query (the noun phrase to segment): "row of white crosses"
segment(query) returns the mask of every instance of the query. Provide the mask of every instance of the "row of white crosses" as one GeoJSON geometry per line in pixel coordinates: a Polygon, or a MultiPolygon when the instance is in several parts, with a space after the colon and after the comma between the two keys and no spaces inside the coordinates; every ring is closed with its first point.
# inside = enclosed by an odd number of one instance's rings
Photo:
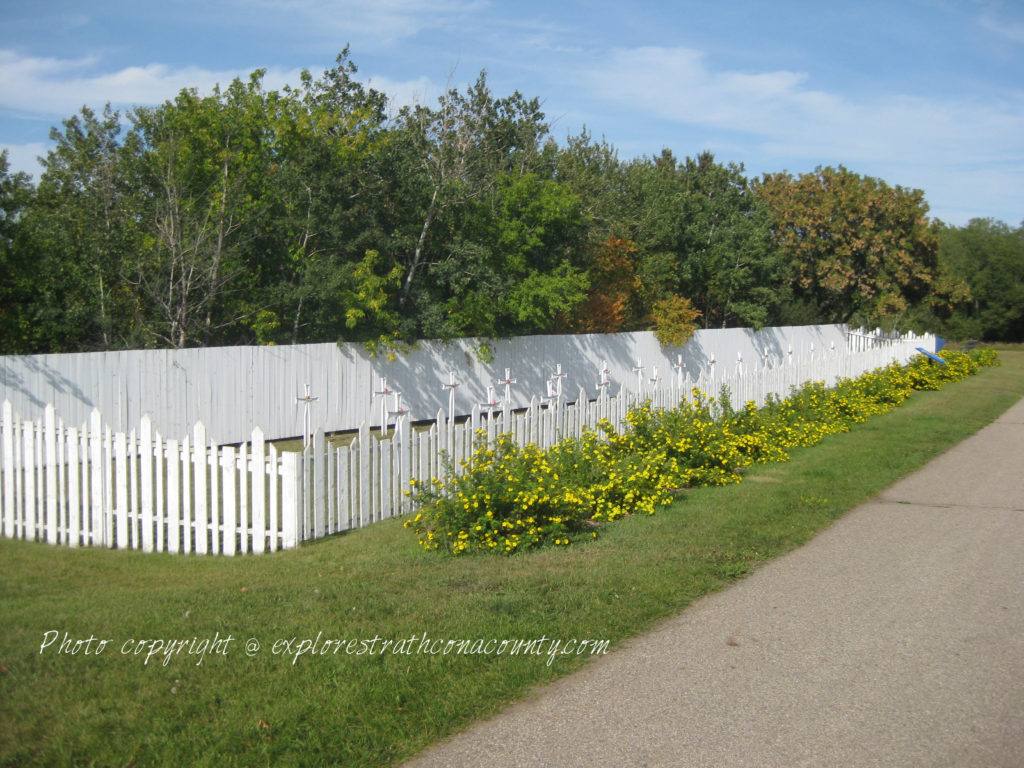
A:
{"type": "MultiPolygon", "coordinates": [[[[765,346],[763,353],[763,367],[768,368],[773,367],[770,350],[765,346]]],[[[738,350],[737,355],[736,369],[738,373],[743,374],[745,366],[742,352],[738,350]]],[[[678,356],[679,363],[674,365],[680,371],[679,378],[680,385],[682,382],[682,367],[686,367],[682,360],[682,355],[678,356]]],[[[793,360],[793,349],[791,343],[787,349],[786,363],[792,364],[793,360]]],[[[713,375],[717,361],[715,353],[711,352],[709,364],[713,375]]],[[[836,350],[835,342],[830,342],[829,353],[834,354],[836,350]]],[[[812,357],[815,352],[815,345],[811,342],[809,352],[812,357]]]]}
{"type": "MultiPolygon", "coordinates": [[[[510,368],[505,368],[504,378],[496,379],[493,384],[488,384],[486,400],[479,405],[489,413],[511,405],[511,386],[518,383],[518,378],[512,377],[510,368]],[[499,400],[496,387],[504,387],[504,397],[499,400]]],[[[547,399],[555,399],[562,398],[563,390],[562,380],[568,375],[562,369],[561,364],[557,364],[555,373],[547,380],[546,385],[547,399]]],[[[454,418],[456,389],[462,384],[456,378],[455,371],[449,371],[449,382],[442,385],[443,389],[448,390],[449,396],[448,414],[450,419],[454,418]]]]}
{"type": "MultiPolygon", "coordinates": [[[[386,432],[390,417],[395,417],[396,423],[410,412],[401,405],[402,392],[389,389],[386,376],[380,378],[380,389],[373,394],[381,397],[380,408],[380,431],[383,436],[386,432]],[[388,408],[388,395],[392,397],[392,408],[388,408]]],[[[487,389],[487,400],[479,405],[490,412],[511,404],[511,385],[518,383],[511,375],[510,369],[506,367],[504,378],[495,380],[487,389]],[[499,402],[495,386],[504,386],[504,398],[499,402]]],[[[298,395],[296,401],[304,405],[304,424],[303,439],[304,447],[308,447],[312,439],[310,405],[320,398],[310,395],[310,384],[305,384],[305,395],[298,395]]],[[[562,368],[562,364],[557,364],[555,372],[546,381],[547,400],[556,402],[563,397],[563,381],[568,375],[562,368]]],[[[454,419],[456,389],[460,386],[454,371],[449,371],[449,382],[441,386],[449,392],[449,418],[454,419]]],[[[607,361],[602,361],[597,385],[602,394],[606,394],[611,383],[607,361]]],[[[678,385],[682,387],[687,368],[680,353],[672,366],[676,371],[678,385]]],[[[632,370],[637,374],[637,392],[641,394],[644,390],[643,375],[645,368],[639,358],[632,370]]],[[[649,381],[652,391],[656,390],[661,380],[657,366],[653,366],[649,381]]],[[[742,372],[744,363],[742,353],[737,351],[737,371],[742,372]]],[[[765,347],[763,355],[764,367],[770,367],[770,351],[765,347]]],[[[714,366],[718,363],[715,353],[711,351],[709,363],[713,376],[714,366]]],[[[790,344],[787,353],[788,362],[792,362],[793,350],[790,344]]],[[[835,342],[830,344],[830,352],[835,353],[835,342]]],[[[810,346],[810,355],[814,354],[815,348],[813,342],[810,346]]]]}
{"type": "MultiPolygon", "coordinates": [[[[386,377],[380,377],[380,388],[373,393],[380,398],[380,434],[385,435],[392,416],[397,422],[410,412],[401,405],[402,392],[389,388],[386,377]],[[388,408],[388,396],[392,398],[392,408],[388,408]]],[[[517,379],[512,377],[510,368],[506,368],[504,378],[495,380],[494,385],[488,385],[486,402],[479,404],[490,412],[498,409],[499,405],[511,405],[511,385],[518,383],[517,379]],[[495,385],[504,387],[504,400],[499,402],[496,394],[495,385]]],[[[304,406],[303,444],[306,449],[312,441],[312,430],[310,406],[320,398],[310,394],[310,384],[305,384],[305,395],[298,395],[296,400],[304,406]]],[[[555,371],[546,382],[547,401],[557,401],[563,397],[563,381],[568,375],[558,363],[555,371]]],[[[441,387],[449,391],[449,419],[454,419],[456,390],[460,385],[454,371],[449,371],[449,382],[441,387]]],[[[598,388],[605,392],[611,383],[607,361],[603,361],[599,374],[598,388]]],[[[642,389],[642,373],[644,368],[639,358],[634,370],[638,372],[638,387],[642,389]]],[[[681,385],[684,365],[680,354],[676,365],[681,385]]],[[[650,380],[655,389],[660,380],[656,365],[650,380]]]]}
{"type": "MultiPolygon", "coordinates": [[[[638,358],[636,364],[632,369],[637,375],[637,395],[642,394],[644,390],[644,384],[643,373],[645,369],[640,358],[638,358]]],[[[656,365],[652,367],[652,374],[648,380],[651,386],[651,392],[656,391],[661,380],[662,380],[656,365]]],[[[672,366],[680,371],[680,384],[682,381],[681,372],[685,365],[682,361],[682,356],[678,355],[678,362],[672,366]]]]}
{"type": "MultiPolygon", "coordinates": [[[[402,406],[401,400],[402,396],[401,392],[388,388],[387,377],[381,377],[379,390],[375,391],[375,395],[381,396],[380,411],[380,432],[382,436],[386,434],[389,421],[389,417],[394,417],[397,425],[402,417],[408,415],[409,411],[402,406]],[[392,406],[389,410],[387,401],[390,394],[392,401],[392,406]]],[[[296,401],[304,406],[303,448],[307,449],[312,441],[312,429],[310,407],[320,397],[312,396],[310,390],[310,385],[306,383],[304,395],[297,396],[296,401]]]]}

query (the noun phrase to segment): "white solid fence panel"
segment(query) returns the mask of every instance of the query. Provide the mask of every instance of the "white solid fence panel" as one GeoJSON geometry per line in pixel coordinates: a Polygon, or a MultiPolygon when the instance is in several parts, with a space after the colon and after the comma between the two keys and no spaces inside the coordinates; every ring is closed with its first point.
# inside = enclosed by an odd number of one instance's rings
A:
{"type": "Polygon", "coordinates": [[[93,408],[99,408],[113,432],[129,432],[148,412],[154,429],[179,438],[202,420],[209,436],[222,444],[247,442],[253,425],[259,423],[268,439],[286,439],[304,434],[306,409],[302,396],[309,385],[311,419],[328,432],[353,430],[380,411],[383,398],[373,394],[383,377],[393,389],[407,388],[400,403],[423,419],[443,407],[461,419],[468,416],[473,403],[503,397],[506,388],[513,409],[526,408],[534,392],[548,397],[546,385],[560,365],[562,393],[570,400],[581,385],[596,399],[599,381],[609,379],[614,393],[620,385],[635,391],[638,367],[643,367],[642,388],[649,392],[655,368],[661,379],[657,387],[663,390],[678,364],[699,372],[718,354],[715,368],[732,370],[739,356],[750,371],[764,364],[765,350],[773,361],[791,353],[798,358],[833,347],[854,351],[890,341],[884,333],[855,331],[836,324],[758,329],[700,329],[684,348],[663,348],[651,332],[537,336],[489,341],[493,359],[484,363],[476,353],[482,340],[424,341],[393,356],[373,356],[359,343],[144,350],[0,357],[0,402],[9,399],[23,418],[35,421],[49,402],[68,425],[86,421],[93,408]]]}

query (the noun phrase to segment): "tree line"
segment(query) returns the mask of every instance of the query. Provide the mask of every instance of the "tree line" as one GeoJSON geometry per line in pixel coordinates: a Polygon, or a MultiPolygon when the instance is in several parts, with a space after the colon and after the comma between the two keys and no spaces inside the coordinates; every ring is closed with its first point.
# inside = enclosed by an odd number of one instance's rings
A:
{"type": "Polygon", "coordinates": [[[9,354],[155,347],[355,341],[384,346],[411,340],[654,329],[665,343],[682,343],[695,328],[831,322],[923,328],[960,336],[1022,340],[1024,231],[986,220],[955,229],[930,220],[923,194],[840,168],[748,179],[742,165],[718,163],[710,152],[679,160],[669,149],[654,156],[622,161],[614,147],[586,131],[557,143],[536,98],[494,95],[484,72],[466,89],[450,89],[432,106],[412,105],[392,114],[385,95],[361,83],[346,50],[317,78],[304,71],[299,85],[266,90],[262,70],[204,96],[189,88],[161,106],[97,113],[86,107],[50,132],[54,143],[35,186],[0,154],[0,352],[9,354]]]}

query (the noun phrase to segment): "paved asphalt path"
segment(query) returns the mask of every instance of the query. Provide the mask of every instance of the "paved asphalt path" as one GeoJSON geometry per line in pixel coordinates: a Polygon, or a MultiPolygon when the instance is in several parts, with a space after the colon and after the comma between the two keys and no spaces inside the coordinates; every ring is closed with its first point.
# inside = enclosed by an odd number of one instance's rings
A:
{"type": "Polygon", "coordinates": [[[425,752],[405,768],[450,766],[463,768],[733,766],[1024,768],[1024,399],[989,426],[847,515],[800,549],[767,564],[730,588],[696,602],[684,612],[488,720],[425,752]]]}

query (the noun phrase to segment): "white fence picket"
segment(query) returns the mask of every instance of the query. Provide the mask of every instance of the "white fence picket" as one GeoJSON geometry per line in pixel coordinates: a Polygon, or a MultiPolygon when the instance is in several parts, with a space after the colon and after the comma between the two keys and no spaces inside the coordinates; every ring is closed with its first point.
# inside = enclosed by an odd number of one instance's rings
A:
{"type": "Polygon", "coordinates": [[[89,503],[91,515],[91,539],[88,543],[94,546],[102,546],[106,547],[110,545],[110,530],[105,524],[103,453],[102,418],[100,412],[94,408],[90,414],[88,430],[89,462],[88,466],[89,488],[89,503]]]}
{"type": "Polygon", "coordinates": [[[214,546],[215,552],[218,548],[221,554],[232,556],[236,554],[237,523],[238,517],[236,482],[236,452],[233,446],[225,446],[220,449],[220,467],[222,479],[220,484],[222,491],[222,525],[214,524],[214,546]],[[222,533],[219,542],[217,534],[218,530],[222,533]]]}
{"type": "Polygon", "coordinates": [[[148,415],[143,415],[140,426],[138,449],[140,478],[139,483],[142,533],[141,534],[141,547],[144,552],[152,552],[154,548],[154,513],[152,425],[148,415]]]}
{"type": "Polygon", "coordinates": [[[247,447],[244,442],[238,449],[238,457],[235,465],[234,476],[237,489],[237,507],[238,511],[237,530],[239,551],[244,554],[251,551],[249,543],[250,529],[249,506],[249,487],[255,483],[257,477],[249,465],[247,447]]]}
{"type": "Polygon", "coordinates": [[[68,538],[65,542],[72,547],[78,547],[81,539],[81,525],[82,517],[80,479],[81,467],[79,457],[79,438],[78,429],[70,428],[67,432],[67,495],[68,517],[68,538]]]}
{"type": "Polygon", "coordinates": [[[15,491],[15,456],[14,452],[15,438],[15,424],[12,404],[5,400],[3,404],[0,443],[3,453],[2,460],[3,482],[3,506],[2,533],[5,537],[12,538],[16,536],[15,522],[17,509],[15,491]]]}
{"type": "Polygon", "coordinates": [[[285,547],[283,529],[281,525],[281,508],[284,504],[279,501],[279,494],[282,494],[281,471],[281,465],[277,448],[272,443],[268,452],[269,459],[266,471],[267,475],[267,494],[269,502],[269,510],[268,541],[270,551],[276,551],[285,547]],[[282,530],[280,538],[277,531],[282,530]]]}
{"type": "Polygon", "coordinates": [[[282,548],[289,549],[296,547],[299,542],[301,534],[301,520],[298,512],[302,507],[302,477],[303,473],[302,456],[296,453],[287,452],[282,455],[281,467],[282,515],[282,548]]]}
{"type": "Polygon", "coordinates": [[[165,488],[166,468],[164,442],[158,430],[154,436],[153,443],[148,449],[153,459],[154,486],[155,485],[153,505],[155,532],[155,545],[156,551],[161,552],[165,551],[166,520],[166,510],[165,506],[166,492],[165,488]]]}
{"type": "Polygon", "coordinates": [[[181,482],[182,540],[182,553],[195,553],[194,514],[194,497],[197,491],[190,438],[186,436],[182,442],[181,464],[182,474],[181,482]]]}
{"type": "Polygon", "coordinates": [[[257,426],[252,432],[251,441],[251,466],[252,480],[251,484],[252,518],[252,553],[259,554],[265,552],[267,540],[267,484],[266,449],[263,431],[257,426]]]}
{"type": "Polygon", "coordinates": [[[167,495],[165,507],[166,513],[167,543],[167,552],[176,553],[181,552],[182,506],[181,482],[180,480],[182,464],[178,442],[174,440],[168,440],[165,451],[166,465],[166,483],[167,495]]]}
{"type": "Polygon", "coordinates": [[[54,409],[52,405],[48,405],[45,410],[43,432],[43,449],[45,460],[45,476],[44,480],[45,496],[45,519],[46,541],[50,544],[58,544],[58,521],[57,462],[56,430],[54,409]]]}
{"type": "Polygon", "coordinates": [[[201,422],[195,425],[193,432],[194,443],[192,467],[194,483],[194,551],[198,554],[207,554],[209,546],[209,521],[208,476],[209,464],[207,454],[206,435],[205,426],[201,422]]]}

